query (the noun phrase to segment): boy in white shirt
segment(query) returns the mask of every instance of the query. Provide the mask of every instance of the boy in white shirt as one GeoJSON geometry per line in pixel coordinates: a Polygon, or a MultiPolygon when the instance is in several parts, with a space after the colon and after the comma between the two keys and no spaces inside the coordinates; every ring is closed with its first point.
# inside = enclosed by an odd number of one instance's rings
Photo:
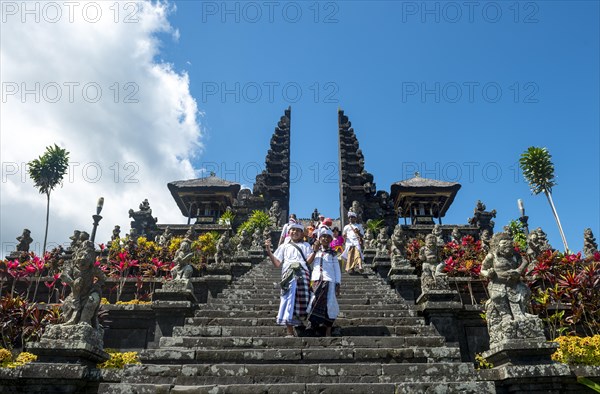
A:
{"type": "Polygon", "coordinates": [[[285,325],[287,329],[287,336],[295,336],[294,327],[302,325],[301,319],[305,319],[307,315],[307,310],[310,293],[309,288],[310,279],[308,265],[313,261],[315,256],[314,251],[308,243],[302,242],[303,234],[303,225],[295,223],[290,225],[289,236],[290,234],[290,241],[280,245],[274,253],[271,250],[271,243],[270,239],[265,240],[265,247],[267,255],[275,267],[282,267],[282,275],[280,305],[276,321],[278,325],[285,325]]]}

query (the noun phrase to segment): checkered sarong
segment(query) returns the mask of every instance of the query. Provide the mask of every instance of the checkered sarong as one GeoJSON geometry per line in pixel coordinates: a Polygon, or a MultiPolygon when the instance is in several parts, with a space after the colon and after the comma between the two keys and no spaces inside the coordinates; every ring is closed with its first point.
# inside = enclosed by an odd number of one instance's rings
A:
{"type": "Polygon", "coordinates": [[[309,287],[310,279],[308,271],[302,270],[301,268],[301,275],[297,275],[296,278],[297,283],[296,288],[295,300],[294,311],[295,316],[302,319],[307,317],[307,312],[308,304],[310,297],[309,287]]]}
{"type": "Polygon", "coordinates": [[[279,310],[276,320],[276,324],[281,325],[286,325],[297,326],[302,325],[301,319],[306,319],[307,315],[307,310],[310,297],[309,288],[309,273],[298,266],[298,270],[294,270],[293,277],[290,286],[286,291],[282,289],[281,294],[279,310]]]}

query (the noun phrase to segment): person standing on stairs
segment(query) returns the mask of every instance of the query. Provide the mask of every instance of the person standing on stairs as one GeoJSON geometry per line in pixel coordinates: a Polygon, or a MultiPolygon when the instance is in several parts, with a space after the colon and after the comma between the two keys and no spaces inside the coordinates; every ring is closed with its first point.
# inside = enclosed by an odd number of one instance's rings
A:
{"type": "Polygon", "coordinates": [[[344,251],[341,256],[342,259],[346,261],[346,272],[353,272],[357,268],[359,272],[363,272],[362,261],[363,263],[362,245],[363,243],[364,231],[361,224],[357,223],[357,214],[349,210],[348,217],[350,223],[345,226],[342,232],[342,235],[346,242],[344,251]]]}
{"type": "Polygon", "coordinates": [[[314,264],[311,277],[313,293],[309,302],[308,311],[309,320],[313,329],[324,324],[326,332],[325,336],[331,336],[333,324],[339,313],[339,306],[336,298],[340,295],[341,275],[341,270],[337,258],[336,252],[332,249],[330,245],[333,239],[333,232],[327,228],[321,228],[318,237],[319,248],[315,255],[314,264]]]}
{"type": "Polygon", "coordinates": [[[290,240],[289,235],[289,229],[291,225],[297,223],[297,219],[296,214],[293,213],[289,215],[289,221],[283,227],[279,241],[278,246],[289,241],[290,240]]]}
{"type": "Polygon", "coordinates": [[[319,244],[315,243],[314,249],[307,243],[302,241],[304,227],[298,223],[290,224],[289,236],[290,234],[290,241],[279,246],[274,253],[271,250],[271,242],[269,238],[265,240],[265,247],[267,255],[275,267],[282,267],[282,274],[280,304],[276,322],[279,325],[285,325],[287,329],[287,336],[294,336],[295,332],[294,327],[302,325],[301,319],[306,319],[307,315],[307,310],[310,293],[309,288],[310,277],[308,265],[312,263],[315,257],[315,250],[319,244]]]}

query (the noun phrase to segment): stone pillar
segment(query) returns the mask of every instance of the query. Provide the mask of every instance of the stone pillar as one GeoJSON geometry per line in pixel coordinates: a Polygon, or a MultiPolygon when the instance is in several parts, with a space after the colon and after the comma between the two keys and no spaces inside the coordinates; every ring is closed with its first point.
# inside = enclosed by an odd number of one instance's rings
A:
{"type": "Polygon", "coordinates": [[[454,342],[458,344],[460,341],[460,336],[458,320],[458,315],[463,309],[459,294],[456,290],[444,289],[437,290],[431,289],[423,292],[418,298],[416,302],[420,311],[421,311],[427,322],[433,324],[439,333],[444,336],[447,342],[454,342]]]}
{"type": "Polygon", "coordinates": [[[26,350],[38,356],[38,361],[42,363],[75,363],[84,365],[90,367],[94,367],[98,364],[107,360],[111,357],[103,350],[103,330],[100,328],[96,329],[86,323],[80,323],[73,325],[68,325],[60,324],[48,326],[48,327],[39,342],[27,343],[26,350]]]}
{"type": "Polygon", "coordinates": [[[391,266],[392,266],[390,258],[388,254],[381,253],[377,253],[373,260],[372,268],[379,276],[383,278],[387,278],[390,271],[391,266]]]}
{"type": "Polygon", "coordinates": [[[192,283],[189,279],[185,280],[174,280],[165,282],[161,289],[157,289],[154,293],[152,307],[156,316],[155,343],[158,343],[161,337],[166,336],[172,336],[173,327],[178,326],[183,326],[185,322],[185,318],[193,316],[197,304],[197,300],[194,294],[194,289],[192,283]]]}
{"type": "Polygon", "coordinates": [[[418,292],[418,286],[419,280],[418,276],[414,274],[415,269],[410,263],[409,261],[401,256],[394,256],[388,275],[388,280],[391,285],[402,298],[408,302],[415,302],[416,296],[418,292]]]}
{"type": "Polygon", "coordinates": [[[363,250],[364,262],[365,264],[369,265],[373,264],[376,253],[376,249],[371,248],[367,248],[363,250]]]}

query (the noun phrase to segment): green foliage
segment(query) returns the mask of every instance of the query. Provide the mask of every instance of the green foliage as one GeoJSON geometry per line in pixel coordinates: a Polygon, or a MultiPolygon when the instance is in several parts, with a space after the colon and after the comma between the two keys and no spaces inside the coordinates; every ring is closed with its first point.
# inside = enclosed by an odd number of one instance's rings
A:
{"type": "Polygon", "coordinates": [[[255,231],[256,228],[259,228],[261,232],[270,226],[270,222],[269,215],[262,211],[258,210],[254,210],[248,220],[240,225],[237,232],[239,234],[244,230],[251,234],[255,231]]]}
{"type": "Polygon", "coordinates": [[[216,251],[216,246],[217,242],[220,237],[219,233],[215,231],[211,231],[206,233],[199,236],[197,240],[192,243],[192,249],[200,252],[202,256],[206,257],[214,255],[216,251]]]}
{"type": "Polygon", "coordinates": [[[231,225],[236,215],[230,210],[228,210],[224,212],[219,219],[219,224],[224,225],[231,225]]]}
{"type": "Polygon", "coordinates": [[[589,379],[582,376],[577,376],[577,382],[581,384],[586,386],[596,392],[600,393],[600,384],[597,383],[589,379]]]}
{"type": "Polygon", "coordinates": [[[111,349],[104,349],[110,355],[110,359],[104,362],[97,365],[97,368],[104,369],[123,369],[125,365],[132,364],[141,364],[137,352],[119,352],[115,350],[111,349]]]}
{"type": "Polygon", "coordinates": [[[476,353],[475,356],[475,360],[476,368],[477,370],[486,369],[490,369],[494,367],[494,365],[486,360],[481,354],[482,353],[476,353]]]}
{"type": "Polygon", "coordinates": [[[49,195],[54,188],[60,184],[67,171],[68,165],[68,158],[69,152],[59,147],[55,144],[54,146],[48,146],[45,153],[38,158],[33,160],[28,163],[28,173],[41,194],[45,194],[49,195]]]}
{"type": "Polygon", "coordinates": [[[369,219],[366,223],[366,229],[371,230],[375,237],[379,229],[383,227],[384,223],[384,219],[372,220],[374,219],[369,219]]]}
{"type": "Polygon", "coordinates": [[[552,187],[556,185],[554,174],[554,166],[551,160],[551,156],[547,149],[531,146],[521,156],[519,163],[525,179],[526,179],[530,186],[532,193],[537,195],[542,192],[546,192],[551,193],[552,187]]]}
{"type": "Polygon", "coordinates": [[[511,220],[508,225],[509,230],[514,242],[518,245],[520,250],[526,250],[527,246],[527,237],[525,234],[524,227],[522,222],[518,220],[511,220]]]}

